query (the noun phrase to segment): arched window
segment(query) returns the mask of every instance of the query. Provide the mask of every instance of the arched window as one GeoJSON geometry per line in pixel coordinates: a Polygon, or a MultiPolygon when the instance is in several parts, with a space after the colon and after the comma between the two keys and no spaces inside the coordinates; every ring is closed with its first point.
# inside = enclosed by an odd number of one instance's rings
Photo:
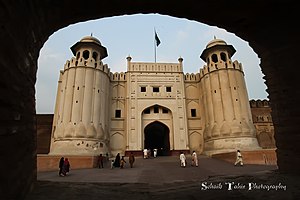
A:
{"type": "Polygon", "coordinates": [[[220,56],[222,61],[226,62],[227,61],[227,57],[225,53],[223,52],[221,52],[220,56]]]}
{"type": "Polygon", "coordinates": [[[213,54],[212,57],[211,57],[213,62],[216,63],[218,62],[218,58],[216,54],[213,54]]]}
{"type": "Polygon", "coordinates": [[[97,61],[98,55],[98,53],[97,52],[93,52],[93,55],[92,56],[95,61],[97,61]]]}
{"type": "Polygon", "coordinates": [[[80,56],[80,52],[77,52],[76,59],[78,60],[80,56]]]}
{"type": "Polygon", "coordinates": [[[86,61],[89,57],[89,53],[90,54],[88,50],[85,50],[83,53],[83,57],[86,61]]]}

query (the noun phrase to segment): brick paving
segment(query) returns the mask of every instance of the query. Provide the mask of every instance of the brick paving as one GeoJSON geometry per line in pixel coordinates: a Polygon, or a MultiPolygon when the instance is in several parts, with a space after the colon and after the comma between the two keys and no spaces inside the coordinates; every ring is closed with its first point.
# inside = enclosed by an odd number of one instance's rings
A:
{"type": "Polygon", "coordinates": [[[48,172],[40,172],[36,175],[38,180],[34,189],[27,197],[26,200],[61,200],[68,199],[72,200],[115,199],[140,199],[147,200],[162,199],[166,200],[171,199],[232,199],[260,199],[264,198],[273,199],[294,199],[299,197],[298,177],[278,174],[276,165],[248,165],[246,164],[242,167],[236,167],[231,163],[206,157],[201,155],[199,158],[199,167],[192,167],[190,164],[191,158],[187,155],[188,164],[186,168],[179,167],[179,158],[174,156],[145,159],[137,157],[133,168],[129,168],[128,158],[124,169],[115,168],[110,170],[110,164],[106,163],[103,169],[81,169],[71,170],[69,175],[62,177],[58,177],[58,171],[48,172]],[[249,191],[249,183],[253,187],[249,191]],[[233,187],[229,190],[228,183],[233,187]],[[277,190],[270,188],[277,186],[277,190]]]}

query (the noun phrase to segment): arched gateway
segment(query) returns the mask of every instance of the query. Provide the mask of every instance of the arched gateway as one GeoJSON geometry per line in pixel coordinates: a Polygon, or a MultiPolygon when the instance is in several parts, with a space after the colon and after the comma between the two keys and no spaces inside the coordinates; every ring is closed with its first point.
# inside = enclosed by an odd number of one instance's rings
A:
{"type": "Polygon", "coordinates": [[[158,156],[163,155],[170,155],[170,135],[169,137],[170,132],[169,127],[164,124],[158,121],[154,121],[146,126],[144,129],[144,147],[147,149],[152,149],[150,150],[157,149],[158,151],[158,156]]]}
{"type": "Polygon", "coordinates": [[[157,149],[158,151],[158,156],[165,155],[170,155],[174,149],[174,131],[173,114],[171,110],[161,105],[155,105],[148,107],[144,109],[141,116],[142,128],[141,134],[142,140],[142,149],[148,149],[152,150],[157,149]]]}

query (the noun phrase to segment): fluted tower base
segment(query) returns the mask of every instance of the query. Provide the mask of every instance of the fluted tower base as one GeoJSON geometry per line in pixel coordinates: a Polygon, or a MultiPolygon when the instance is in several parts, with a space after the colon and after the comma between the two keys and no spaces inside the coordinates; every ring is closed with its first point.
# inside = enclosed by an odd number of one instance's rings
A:
{"type": "Polygon", "coordinates": [[[97,156],[100,154],[106,155],[104,154],[109,153],[108,151],[108,147],[107,142],[103,141],[96,140],[76,139],[69,140],[63,139],[65,140],[57,140],[52,142],[51,147],[51,151],[50,149],[49,155],[72,155],[93,156],[97,156]]]}
{"type": "Polygon", "coordinates": [[[224,153],[228,152],[232,152],[238,150],[244,151],[246,150],[248,151],[261,149],[256,138],[252,137],[247,137],[231,138],[227,138],[217,139],[213,139],[209,140],[204,143],[204,149],[203,154],[210,156],[214,154],[224,153]]]}

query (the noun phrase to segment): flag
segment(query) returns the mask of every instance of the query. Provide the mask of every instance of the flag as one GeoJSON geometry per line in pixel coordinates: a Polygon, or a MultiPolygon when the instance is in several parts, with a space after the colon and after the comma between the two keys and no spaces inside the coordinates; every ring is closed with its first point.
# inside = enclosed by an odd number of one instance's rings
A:
{"type": "Polygon", "coordinates": [[[157,33],[156,32],[155,30],[155,36],[156,46],[159,46],[160,42],[161,43],[159,38],[158,37],[157,33]]]}

